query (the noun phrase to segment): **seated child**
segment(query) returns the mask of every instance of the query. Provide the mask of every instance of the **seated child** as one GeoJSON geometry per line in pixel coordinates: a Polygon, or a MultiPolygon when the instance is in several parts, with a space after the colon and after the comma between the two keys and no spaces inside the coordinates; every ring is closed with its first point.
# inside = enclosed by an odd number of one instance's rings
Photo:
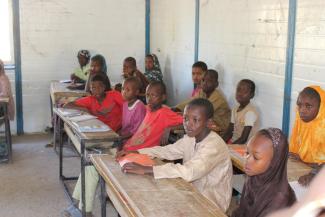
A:
{"type": "Polygon", "coordinates": [[[122,141],[129,138],[136,132],[143,120],[145,116],[146,112],[146,108],[142,101],[138,99],[137,98],[137,97],[140,92],[141,85],[139,81],[136,77],[131,77],[124,80],[122,89],[122,93],[123,99],[126,101],[123,103],[122,124],[122,128],[120,132],[120,134],[122,141]]]}
{"type": "MultiPolygon", "coordinates": [[[[210,125],[211,128],[222,136],[225,132],[229,124],[231,112],[227,102],[223,96],[216,88],[218,87],[218,74],[216,70],[209,69],[205,74],[202,80],[202,89],[192,98],[204,98],[209,100],[212,104],[214,108],[214,115],[210,125]]],[[[175,111],[183,111],[185,107],[191,100],[186,100],[176,106],[175,111]]]]}
{"type": "Polygon", "coordinates": [[[203,77],[205,73],[208,69],[206,63],[205,63],[202,61],[197,61],[199,62],[195,62],[192,66],[192,78],[194,86],[194,88],[191,95],[192,97],[199,93],[199,92],[201,89],[201,82],[203,77]]]}
{"type": "Polygon", "coordinates": [[[147,110],[145,118],[136,132],[123,146],[123,150],[129,151],[132,150],[137,150],[141,148],[151,147],[160,145],[160,142],[163,135],[168,129],[178,125],[181,125],[183,120],[182,116],[174,112],[169,108],[163,105],[163,103],[166,99],[166,88],[163,82],[153,82],[148,85],[146,93],[147,106],[147,110]]]}
{"type": "Polygon", "coordinates": [[[88,79],[85,86],[85,91],[89,92],[90,90],[90,84],[93,76],[97,75],[98,74],[107,74],[107,67],[105,58],[102,55],[98,54],[91,58],[90,69],[90,74],[88,77],[88,79]]]}
{"type": "Polygon", "coordinates": [[[292,157],[299,159],[304,162],[308,164],[314,168],[309,175],[307,174],[299,178],[299,183],[303,185],[308,185],[311,180],[324,164],[325,162],[325,109],[324,105],[325,99],[325,91],[318,86],[311,86],[303,89],[300,93],[297,100],[297,108],[296,117],[292,131],[290,143],[290,152],[292,157]]]}
{"type": "Polygon", "coordinates": [[[287,173],[288,147],[288,143],[285,136],[280,129],[274,128],[262,129],[256,134],[252,138],[247,145],[247,155],[245,165],[245,172],[247,176],[243,189],[240,201],[239,207],[232,213],[232,217],[264,217],[274,211],[290,206],[295,202],[296,198],[294,193],[288,182],[287,173]]]}
{"type": "MultiPolygon", "coordinates": [[[[0,58],[0,97],[5,97],[9,98],[8,109],[9,118],[10,120],[14,120],[15,114],[15,106],[13,97],[11,89],[11,85],[8,77],[5,73],[4,64],[2,60],[0,58]]],[[[3,112],[4,111],[0,111],[0,117],[4,115],[3,112]]]]}
{"type": "Polygon", "coordinates": [[[154,81],[158,81],[162,82],[163,81],[163,77],[160,66],[159,61],[156,55],[154,54],[147,54],[145,60],[145,72],[144,74],[148,81],[150,82],[154,81]]]}
{"type": "MultiPolygon", "coordinates": [[[[100,120],[106,124],[115,131],[119,130],[121,126],[122,118],[122,110],[123,100],[121,94],[117,91],[111,90],[109,81],[108,77],[104,74],[97,74],[92,77],[91,85],[90,86],[92,95],[90,96],[81,98],[73,102],[68,103],[63,107],[70,108],[74,108],[87,111],[96,116],[100,120]]],[[[99,178],[98,174],[96,170],[93,166],[86,166],[85,169],[86,191],[85,195],[86,199],[85,209],[87,213],[87,216],[92,216],[91,212],[93,208],[93,201],[95,194],[96,188],[99,178]]],[[[80,176],[76,185],[72,196],[75,200],[74,204],[67,209],[63,211],[63,216],[67,217],[72,216],[72,212],[79,212],[76,207],[81,199],[81,181],[80,176]]],[[[81,202],[78,207],[81,209],[81,202]]]]}
{"type": "Polygon", "coordinates": [[[71,79],[73,83],[84,83],[87,81],[89,74],[90,68],[89,64],[90,58],[90,54],[88,50],[80,50],[77,56],[80,67],[75,68],[74,72],[71,75],[71,79]]]}
{"type": "Polygon", "coordinates": [[[122,111],[123,101],[121,93],[115,90],[111,90],[109,78],[104,74],[98,74],[94,76],[93,75],[90,87],[92,96],[83,97],[72,102],[68,103],[63,106],[66,108],[74,108],[86,111],[95,116],[100,120],[110,127],[112,130],[116,131],[121,128],[122,116],[122,111]]]}
{"type": "Polygon", "coordinates": [[[251,104],[250,101],[254,96],[255,92],[255,83],[248,79],[243,79],[238,83],[236,91],[236,99],[239,104],[232,109],[231,117],[231,121],[226,132],[223,137],[224,141],[229,143],[236,144],[245,144],[251,136],[257,132],[259,122],[259,118],[258,113],[254,105],[251,104]]]}
{"type": "MultiPolygon", "coordinates": [[[[170,160],[183,159],[183,164],[177,164],[169,163],[157,166],[144,166],[134,163],[128,163],[123,166],[122,170],[125,172],[140,174],[148,174],[153,175],[155,179],[168,178],[181,178],[193,184],[195,188],[215,204],[224,212],[227,210],[231,199],[232,185],[231,181],[232,177],[232,166],[228,149],[226,145],[220,136],[208,128],[208,122],[213,116],[214,109],[211,103],[207,99],[198,98],[191,101],[186,107],[184,111],[183,123],[186,133],[184,137],[173,144],[162,147],[160,146],[149,148],[139,149],[138,152],[142,154],[146,154],[153,157],[170,160]]],[[[118,158],[128,153],[124,151],[123,155],[117,156],[118,158]]]]}
{"type": "Polygon", "coordinates": [[[145,96],[146,88],[147,87],[149,83],[145,76],[137,69],[136,60],[132,57],[126,57],[123,63],[123,77],[125,78],[132,77],[136,77],[140,80],[141,86],[140,96],[145,96]]]}

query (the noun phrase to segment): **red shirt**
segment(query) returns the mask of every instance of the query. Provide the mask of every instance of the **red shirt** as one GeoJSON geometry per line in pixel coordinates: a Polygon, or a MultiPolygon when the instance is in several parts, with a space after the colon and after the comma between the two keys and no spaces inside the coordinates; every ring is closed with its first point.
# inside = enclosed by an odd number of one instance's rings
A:
{"type": "Polygon", "coordinates": [[[165,128],[176,126],[182,124],[183,120],[182,116],[174,112],[169,108],[164,106],[158,110],[153,113],[147,106],[147,112],[145,118],[136,132],[125,144],[123,149],[127,151],[136,150],[143,148],[146,148],[160,145],[160,140],[165,128]]]}
{"type": "Polygon", "coordinates": [[[91,114],[97,116],[99,120],[100,120],[110,127],[111,129],[115,131],[115,132],[121,128],[122,118],[122,111],[123,99],[121,93],[117,91],[111,90],[113,91],[107,91],[106,94],[105,98],[102,102],[101,104],[100,104],[95,96],[89,96],[81,98],[75,101],[75,105],[82,107],[87,108],[91,114]],[[106,112],[106,109],[110,111],[105,114],[101,114],[100,112],[106,112]]]}

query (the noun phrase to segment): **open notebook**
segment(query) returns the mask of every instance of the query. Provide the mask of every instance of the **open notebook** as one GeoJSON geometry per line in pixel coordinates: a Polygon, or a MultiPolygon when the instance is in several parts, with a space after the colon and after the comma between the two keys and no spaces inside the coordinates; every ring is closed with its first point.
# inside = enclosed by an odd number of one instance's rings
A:
{"type": "Polygon", "coordinates": [[[73,124],[79,132],[103,132],[110,131],[111,129],[111,128],[99,120],[97,119],[87,119],[89,120],[77,121],[72,121],[73,124]]]}

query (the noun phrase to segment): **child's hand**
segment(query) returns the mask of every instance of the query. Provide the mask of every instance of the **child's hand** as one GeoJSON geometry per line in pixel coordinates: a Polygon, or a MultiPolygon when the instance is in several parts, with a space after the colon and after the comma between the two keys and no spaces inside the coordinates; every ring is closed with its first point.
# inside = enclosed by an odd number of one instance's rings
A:
{"type": "Polygon", "coordinates": [[[143,166],[139,164],[135,163],[127,163],[122,167],[122,171],[125,173],[132,173],[140,175],[151,174],[153,174],[153,167],[151,166],[143,166]]]}
{"type": "Polygon", "coordinates": [[[309,186],[310,182],[311,182],[315,175],[316,174],[309,173],[305,175],[304,175],[300,177],[299,176],[298,183],[301,184],[303,186],[309,186]]]}

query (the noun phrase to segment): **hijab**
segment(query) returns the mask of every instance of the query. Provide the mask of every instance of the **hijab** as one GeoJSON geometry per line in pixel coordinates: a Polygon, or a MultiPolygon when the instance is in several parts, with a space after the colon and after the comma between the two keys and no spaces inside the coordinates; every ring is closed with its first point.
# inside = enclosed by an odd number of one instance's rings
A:
{"type": "Polygon", "coordinates": [[[146,69],[144,74],[146,77],[150,82],[154,81],[158,81],[162,82],[163,81],[163,77],[160,66],[159,61],[156,55],[154,54],[150,54],[145,57],[151,57],[153,60],[153,68],[149,70],[150,69],[146,69]]]}
{"type": "Polygon", "coordinates": [[[294,193],[288,182],[287,173],[288,145],[287,139],[280,129],[274,128],[268,128],[258,132],[258,134],[266,137],[272,141],[274,153],[269,167],[266,172],[259,175],[247,177],[245,183],[242,194],[239,207],[233,213],[232,217],[263,217],[274,211],[291,205],[295,202],[296,198],[294,193]]]}

